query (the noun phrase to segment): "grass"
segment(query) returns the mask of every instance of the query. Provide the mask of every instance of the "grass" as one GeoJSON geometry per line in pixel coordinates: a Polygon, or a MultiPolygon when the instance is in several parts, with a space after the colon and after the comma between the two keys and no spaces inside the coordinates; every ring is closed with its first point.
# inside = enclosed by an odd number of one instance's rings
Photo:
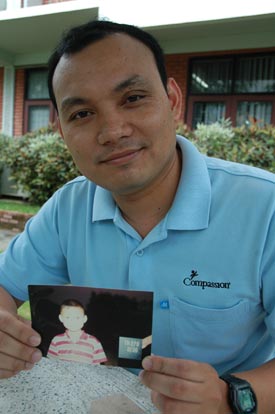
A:
{"type": "Polygon", "coordinates": [[[18,314],[24,318],[30,320],[31,320],[31,314],[30,310],[29,301],[27,301],[23,303],[18,309],[18,314]]]}
{"type": "MultiPolygon", "coordinates": [[[[22,213],[35,214],[37,213],[40,208],[39,206],[28,203],[23,201],[17,200],[4,199],[0,199],[0,210],[14,211],[22,213]]],[[[20,306],[18,310],[18,314],[26,319],[31,320],[31,314],[30,310],[29,301],[26,301],[20,306]]],[[[1,254],[1,249],[0,252],[1,254]]]]}
{"type": "Polygon", "coordinates": [[[24,201],[16,200],[4,199],[0,199],[0,210],[14,211],[22,213],[35,214],[37,213],[40,208],[40,206],[35,205],[28,203],[24,201]]]}
{"type": "MultiPolygon", "coordinates": [[[[14,211],[22,213],[35,214],[37,213],[40,208],[39,206],[28,203],[23,201],[17,200],[4,199],[0,199],[0,210],[14,211]]],[[[28,301],[25,301],[18,310],[18,314],[26,319],[31,320],[31,315],[29,303],[28,301]]],[[[0,252],[1,254],[1,249],[0,252]]]]}

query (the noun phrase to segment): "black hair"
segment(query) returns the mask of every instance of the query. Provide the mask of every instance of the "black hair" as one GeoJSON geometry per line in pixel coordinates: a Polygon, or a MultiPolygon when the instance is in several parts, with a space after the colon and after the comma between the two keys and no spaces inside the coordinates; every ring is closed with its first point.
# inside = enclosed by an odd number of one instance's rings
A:
{"type": "Polygon", "coordinates": [[[85,309],[81,302],[77,301],[79,300],[71,299],[68,299],[64,300],[61,304],[60,308],[62,308],[64,306],[77,307],[81,307],[83,310],[85,314],[85,309]]]}
{"type": "Polygon", "coordinates": [[[133,25],[121,24],[109,21],[100,20],[102,21],[94,20],[96,21],[90,21],[82,25],[71,28],[69,31],[65,32],[50,57],[48,63],[48,87],[50,97],[56,109],[57,107],[52,83],[55,70],[62,56],[68,56],[73,54],[79,52],[89,45],[113,34],[120,33],[125,34],[140,41],[141,42],[152,51],[161,80],[166,91],[167,91],[167,76],[163,51],[156,39],[149,33],[133,25]]]}

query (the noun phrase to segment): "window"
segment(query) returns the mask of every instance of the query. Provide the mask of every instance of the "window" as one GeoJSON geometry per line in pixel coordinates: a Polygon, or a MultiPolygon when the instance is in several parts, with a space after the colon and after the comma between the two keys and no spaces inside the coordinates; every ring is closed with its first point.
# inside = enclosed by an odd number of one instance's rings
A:
{"type": "Polygon", "coordinates": [[[275,54],[267,55],[235,55],[217,58],[218,57],[210,58],[193,59],[190,64],[190,74],[188,103],[187,124],[195,128],[198,123],[210,124],[224,118],[231,118],[233,125],[240,126],[244,124],[248,125],[252,123],[256,123],[260,126],[264,126],[268,124],[275,124],[275,54]]]}
{"type": "Polygon", "coordinates": [[[236,64],[236,76],[235,80],[234,89],[235,93],[275,93],[275,56],[263,56],[261,57],[245,57],[237,59],[236,64]]]}
{"type": "Polygon", "coordinates": [[[264,127],[266,123],[267,124],[271,124],[272,108],[272,102],[265,101],[261,102],[257,101],[240,101],[238,104],[237,109],[236,126],[240,126],[244,124],[254,123],[256,122],[260,127],[264,127]]]}
{"type": "Polygon", "coordinates": [[[47,70],[43,68],[27,70],[25,94],[25,105],[24,128],[24,132],[30,132],[43,127],[47,127],[50,123],[54,123],[55,119],[55,112],[52,104],[50,100],[48,91],[47,82],[47,70]]]}
{"type": "Polygon", "coordinates": [[[219,119],[225,118],[225,103],[223,102],[194,102],[192,129],[193,128],[195,128],[198,123],[203,123],[210,124],[215,122],[219,119]]]}
{"type": "Polygon", "coordinates": [[[194,62],[192,70],[192,74],[191,93],[198,94],[208,94],[217,93],[221,94],[230,93],[232,84],[232,61],[229,59],[217,59],[213,60],[205,60],[194,62]]]}

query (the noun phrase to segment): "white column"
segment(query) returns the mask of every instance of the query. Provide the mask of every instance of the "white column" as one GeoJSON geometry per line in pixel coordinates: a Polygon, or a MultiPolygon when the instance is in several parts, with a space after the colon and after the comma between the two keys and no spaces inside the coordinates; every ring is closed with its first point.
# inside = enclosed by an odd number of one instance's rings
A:
{"type": "Polygon", "coordinates": [[[14,107],[14,103],[15,81],[15,70],[14,66],[10,65],[4,67],[4,74],[3,97],[3,103],[2,108],[3,106],[2,119],[2,132],[7,135],[12,136],[13,134],[13,129],[14,107]]]}
{"type": "MultiPolygon", "coordinates": [[[[2,132],[6,135],[12,138],[13,134],[14,103],[15,99],[15,69],[13,65],[6,65],[4,68],[4,77],[3,100],[2,125],[2,132]]],[[[0,194],[21,196],[22,194],[16,191],[13,187],[13,182],[9,180],[10,170],[6,167],[5,167],[0,180],[0,194]]]]}
{"type": "Polygon", "coordinates": [[[7,4],[7,10],[17,9],[21,8],[21,0],[6,0],[7,4]]]}

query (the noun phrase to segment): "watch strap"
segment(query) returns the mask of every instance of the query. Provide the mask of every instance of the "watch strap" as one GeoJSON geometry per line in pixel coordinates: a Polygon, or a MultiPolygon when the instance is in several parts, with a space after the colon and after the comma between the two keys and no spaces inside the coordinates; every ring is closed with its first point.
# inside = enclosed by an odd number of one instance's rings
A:
{"type": "MultiPolygon", "coordinates": [[[[255,402],[255,406],[254,409],[249,412],[252,414],[257,414],[257,399],[255,393],[252,388],[249,382],[243,379],[242,379],[230,374],[225,374],[220,376],[220,378],[228,384],[229,392],[229,404],[233,410],[233,414],[242,414],[245,412],[236,406],[236,402],[234,397],[232,396],[235,394],[233,390],[237,388],[238,388],[242,389],[248,387],[250,390],[253,396],[255,402]]],[[[244,411],[247,412],[249,411],[244,411]]]]}
{"type": "Polygon", "coordinates": [[[247,381],[243,379],[241,379],[233,375],[229,374],[223,374],[225,375],[221,375],[220,378],[225,381],[225,382],[229,384],[233,383],[237,385],[247,385],[251,387],[250,383],[247,381]]]}

